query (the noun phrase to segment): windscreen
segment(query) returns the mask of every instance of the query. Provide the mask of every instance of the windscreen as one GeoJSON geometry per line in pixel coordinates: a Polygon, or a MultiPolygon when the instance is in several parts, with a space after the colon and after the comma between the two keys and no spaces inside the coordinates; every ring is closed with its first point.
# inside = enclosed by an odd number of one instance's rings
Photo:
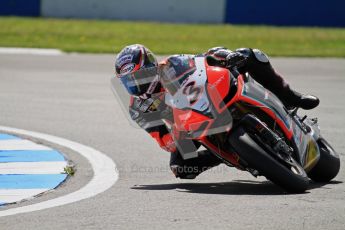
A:
{"type": "Polygon", "coordinates": [[[170,93],[174,95],[181,86],[184,81],[192,74],[193,74],[196,69],[194,58],[190,57],[192,56],[173,56],[169,58],[169,62],[165,64],[160,66],[159,71],[158,71],[160,76],[163,87],[170,93]]]}

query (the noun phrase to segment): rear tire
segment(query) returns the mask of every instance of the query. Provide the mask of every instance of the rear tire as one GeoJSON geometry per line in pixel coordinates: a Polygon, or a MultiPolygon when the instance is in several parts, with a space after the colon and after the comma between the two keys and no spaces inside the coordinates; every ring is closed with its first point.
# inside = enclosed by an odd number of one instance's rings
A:
{"type": "Polygon", "coordinates": [[[248,163],[249,167],[253,168],[259,171],[259,173],[274,183],[285,189],[287,191],[293,193],[302,193],[308,188],[309,184],[309,180],[305,172],[300,165],[300,170],[297,171],[289,168],[285,165],[274,158],[265,151],[242,127],[240,127],[233,131],[230,137],[229,141],[241,159],[248,163]]]}
{"type": "Polygon", "coordinates": [[[316,165],[315,166],[308,174],[308,175],[313,181],[318,182],[328,182],[335,178],[339,171],[340,167],[340,159],[338,154],[324,138],[320,138],[316,141],[320,149],[320,158],[316,165]]]}

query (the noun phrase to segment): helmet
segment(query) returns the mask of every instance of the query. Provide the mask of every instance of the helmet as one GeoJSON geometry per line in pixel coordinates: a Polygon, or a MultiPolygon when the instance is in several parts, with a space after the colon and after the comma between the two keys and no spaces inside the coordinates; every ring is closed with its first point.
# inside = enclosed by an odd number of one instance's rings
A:
{"type": "Polygon", "coordinates": [[[130,95],[140,96],[147,92],[151,85],[157,78],[157,72],[158,64],[156,59],[153,53],[148,49],[144,46],[139,44],[134,45],[126,46],[117,56],[115,63],[115,67],[116,75],[121,81],[124,86],[130,95]]]}

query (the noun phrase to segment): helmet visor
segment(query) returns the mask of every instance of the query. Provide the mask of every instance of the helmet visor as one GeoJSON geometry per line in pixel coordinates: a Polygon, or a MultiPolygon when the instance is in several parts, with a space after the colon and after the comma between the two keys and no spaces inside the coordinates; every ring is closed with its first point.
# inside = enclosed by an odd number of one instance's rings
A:
{"type": "Polygon", "coordinates": [[[141,69],[132,73],[125,74],[121,75],[122,74],[118,75],[118,76],[123,84],[127,90],[129,94],[134,95],[140,95],[146,92],[141,92],[143,87],[144,86],[151,83],[156,78],[157,74],[157,67],[155,66],[153,67],[152,67],[141,69]]]}

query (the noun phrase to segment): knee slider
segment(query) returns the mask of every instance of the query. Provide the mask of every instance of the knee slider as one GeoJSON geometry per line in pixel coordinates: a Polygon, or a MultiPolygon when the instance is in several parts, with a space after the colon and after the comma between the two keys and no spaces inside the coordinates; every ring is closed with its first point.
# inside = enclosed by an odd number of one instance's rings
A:
{"type": "Polygon", "coordinates": [[[253,49],[253,52],[257,61],[264,63],[269,63],[269,59],[267,55],[258,49],[253,49]]]}

